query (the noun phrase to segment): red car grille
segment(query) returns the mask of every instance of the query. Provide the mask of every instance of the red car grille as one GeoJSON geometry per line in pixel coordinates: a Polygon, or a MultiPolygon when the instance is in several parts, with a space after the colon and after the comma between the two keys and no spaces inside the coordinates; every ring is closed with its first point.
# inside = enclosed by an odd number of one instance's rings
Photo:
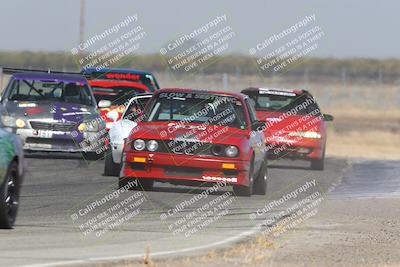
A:
{"type": "Polygon", "coordinates": [[[212,145],[211,143],[207,143],[188,141],[181,141],[172,140],[168,141],[163,141],[160,145],[160,152],[163,152],[173,154],[199,155],[212,155],[211,150],[212,145]]]}

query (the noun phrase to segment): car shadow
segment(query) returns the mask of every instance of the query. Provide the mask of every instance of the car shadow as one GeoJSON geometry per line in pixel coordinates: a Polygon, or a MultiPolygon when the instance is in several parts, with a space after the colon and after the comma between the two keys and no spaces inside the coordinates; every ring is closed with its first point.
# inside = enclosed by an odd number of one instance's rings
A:
{"type": "MultiPolygon", "coordinates": [[[[191,187],[178,185],[159,183],[155,182],[154,187],[151,191],[154,192],[175,193],[194,194],[192,195],[200,194],[205,191],[211,187],[204,187],[206,186],[201,187],[195,186],[191,187]]],[[[224,194],[228,190],[221,190],[218,187],[218,191],[216,191],[210,192],[210,195],[220,195],[224,194]]]]}
{"type": "Polygon", "coordinates": [[[43,152],[37,153],[26,153],[25,151],[25,158],[44,159],[61,159],[72,160],[83,159],[82,155],[78,154],[76,155],[74,154],[70,155],[72,154],[66,155],[68,154],[50,153],[41,153],[43,152]]]}
{"type": "Polygon", "coordinates": [[[52,152],[24,152],[24,157],[26,158],[39,159],[54,159],[73,160],[80,160],[90,162],[94,162],[100,160],[83,158],[85,157],[80,153],[72,153],[52,152]]]}
{"type": "Polygon", "coordinates": [[[308,166],[291,165],[287,164],[277,164],[275,163],[271,165],[268,165],[268,168],[273,169],[285,169],[302,170],[309,170],[311,171],[310,167],[308,166]]]}

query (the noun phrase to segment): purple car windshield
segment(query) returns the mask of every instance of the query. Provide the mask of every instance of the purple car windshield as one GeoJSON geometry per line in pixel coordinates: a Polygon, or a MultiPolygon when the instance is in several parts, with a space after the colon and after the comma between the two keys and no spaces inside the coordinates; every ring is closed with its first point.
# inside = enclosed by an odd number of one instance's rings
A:
{"type": "Polygon", "coordinates": [[[91,94],[88,86],[84,83],[72,81],[37,79],[17,79],[13,81],[9,95],[9,100],[20,101],[28,101],[37,102],[41,101],[62,102],[79,104],[91,106],[95,103],[91,94]]]}

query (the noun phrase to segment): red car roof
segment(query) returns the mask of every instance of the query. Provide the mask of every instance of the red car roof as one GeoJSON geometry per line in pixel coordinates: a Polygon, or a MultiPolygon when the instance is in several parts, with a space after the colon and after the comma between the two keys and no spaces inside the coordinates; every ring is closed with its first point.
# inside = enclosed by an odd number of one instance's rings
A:
{"type": "Polygon", "coordinates": [[[135,82],[126,81],[118,80],[89,80],[90,87],[91,86],[97,86],[106,88],[111,87],[120,86],[133,88],[137,89],[141,89],[146,92],[151,92],[147,86],[143,84],[135,82]]]}
{"type": "Polygon", "coordinates": [[[212,94],[224,96],[229,96],[238,98],[242,99],[246,97],[246,96],[240,93],[230,92],[219,91],[205,90],[196,89],[184,88],[164,88],[159,90],[155,93],[170,92],[176,92],[191,93],[195,93],[212,94]]]}
{"type": "Polygon", "coordinates": [[[243,90],[242,89],[242,93],[249,92],[257,92],[261,89],[266,89],[274,91],[286,92],[290,92],[295,94],[298,95],[305,93],[307,93],[307,91],[305,90],[294,89],[278,88],[273,88],[265,87],[267,88],[257,87],[250,87],[243,90]]]}

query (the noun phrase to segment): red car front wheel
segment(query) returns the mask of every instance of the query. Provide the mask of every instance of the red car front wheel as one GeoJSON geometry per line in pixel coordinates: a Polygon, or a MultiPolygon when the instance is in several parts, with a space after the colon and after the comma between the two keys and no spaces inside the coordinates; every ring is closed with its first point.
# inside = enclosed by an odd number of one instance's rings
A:
{"type": "Polygon", "coordinates": [[[233,190],[235,195],[238,196],[251,196],[253,193],[254,175],[254,160],[252,160],[251,165],[249,172],[249,182],[248,186],[238,185],[233,185],[233,190]]]}

